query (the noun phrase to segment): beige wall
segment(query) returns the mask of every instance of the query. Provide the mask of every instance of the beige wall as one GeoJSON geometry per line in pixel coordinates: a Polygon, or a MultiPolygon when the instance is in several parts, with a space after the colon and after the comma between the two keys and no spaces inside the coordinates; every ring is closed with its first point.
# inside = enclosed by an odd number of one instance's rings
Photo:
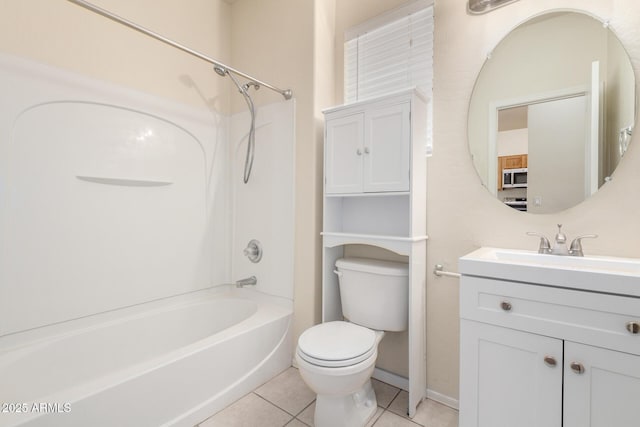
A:
{"type": "MultiPolygon", "coordinates": [[[[231,39],[232,65],[281,87],[292,88],[296,102],[296,204],[295,315],[294,330],[295,340],[306,329],[321,321],[321,258],[323,135],[324,120],[321,110],[342,102],[342,61],[345,30],[403,3],[405,0],[268,0],[237,0],[232,7],[231,39]],[[336,99],[335,91],[340,92],[336,99]]],[[[278,95],[260,89],[255,97],[258,105],[279,100],[278,95]]],[[[234,112],[244,108],[241,97],[231,97],[234,112]]]]}
{"type": "MultiPolygon", "coordinates": [[[[232,6],[231,40],[232,62],[235,67],[280,87],[292,89],[296,103],[296,186],[295,201],[296,211],[295,240],[294,307],[295,311],[294,336],[296,340],[301,332],[320,321],[320,269],[321,193],[322,165],[321,161],[322,127],[318,120],[318,104],[324,97],[321,92],[324,84],[319,76],[326,76],[326,64],[318,64],[320,59],[331,57],[332,53],[327,54],[325,50],[333,48],[325,42],[316,47],[317,30],[324,40],[332,29],[333,13],[332,1],[326,0],[238,0],[232,6]]],[[[268,90],[260,89],[254,97],[257,105],[282,100],[280,96],[268,90]]],[[[233,111],[246,107],[240,96],[232,96],[233,111]]]]}
{"type": "MultiPolygon", "coordinates": [[[[434,155],[429,161],[428,184],[428,269],[437,263],[443,263],[447,269],[456,271],[458,257],[481,246],[535,249],[537,241],[524,234],[531,230],[553,235],[556,223],[564,223],[563,231],[571,238],[582,233],[597,233],[600,237],[585,244],[585,253],[640,257],[640,246],[634,236],[640,236],[640,199],[633,196],[640,184],[640,152],[633,142],[624,160],[614,174],[613,182],[606,184],[592,197],[574,208],[552,215],[527,215],[502,205],[482,187],[473,166],[467,146],[467,111],[475,80],[489,51],[513,28],[530,17],[552,9],[573,9],[586,11],[609,22],[631,55],[637,79],[640,60],[640,40],[636,30],[640,13],[640,4],[635,0],[552,0],[520,1],[481,16],[468,16],[465,11],[465,0],[436,0],[435,16],[434,155]],[[439,177],[456,177],[445,183],[439,177]]],[[[436,391],[455,398],[458,394],[458,281],[450,278],[436,278],[430,274],[428,281],[427,327],[428,331],[428,387],[436,391]]]]}
{"type": "MultiPolygon", "coordinates": [[[[223,112],[228,110],[228,88],[213,74],[208,64],[95,14],[67,1],[35,0],[2,0],[2,10],[0,14],[0,51],[38,60],[42,62],[188,104],[212,107],[223,112]]],[[[230,6],[221,0],[186,0],[182,2],[146,0],[95,0],[95,4],[222,61],[230,60],[230,6]]]]}

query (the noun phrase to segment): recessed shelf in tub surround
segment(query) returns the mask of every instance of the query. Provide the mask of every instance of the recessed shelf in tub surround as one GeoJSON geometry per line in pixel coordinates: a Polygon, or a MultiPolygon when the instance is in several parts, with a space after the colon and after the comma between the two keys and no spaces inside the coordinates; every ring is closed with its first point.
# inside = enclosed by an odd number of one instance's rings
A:
{"type": "Polygon", "coordinates": [[[149,179],[129,178],[107,177],[84,175],[76,175],[76,178],[83,181],[107,185],[138,187],[150,187],[167,186],[173,184],[173,180],[161,179],[149,179]]]}

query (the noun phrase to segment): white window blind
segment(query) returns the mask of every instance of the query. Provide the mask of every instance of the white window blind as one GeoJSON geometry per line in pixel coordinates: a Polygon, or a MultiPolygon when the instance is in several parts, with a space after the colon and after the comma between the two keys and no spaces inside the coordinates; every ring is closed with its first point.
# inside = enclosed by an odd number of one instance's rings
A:
{"type": "Polygon", "coordinates": [[[416,87],[429,98],[428,109],[428,131],[426,152],[430,154],[432,150],[432,107],[431,103],[432,93],[433,67],[433,7],[426,7],[363,33],[356,34],[345,43],[345,80],[344,84],[345,104],[367,99],[409,88],[416,87]]]}

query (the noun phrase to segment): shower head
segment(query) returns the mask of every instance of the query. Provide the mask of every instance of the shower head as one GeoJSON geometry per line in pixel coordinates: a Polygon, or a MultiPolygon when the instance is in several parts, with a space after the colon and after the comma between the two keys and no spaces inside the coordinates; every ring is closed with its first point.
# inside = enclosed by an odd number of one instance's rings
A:
{"type": "Polygon", "coordinates": [[[214,68],[215,72],[221,76],[224,77],[228,74],[228,70],[225,68],[219,65],[215,65],[214,68]]]}

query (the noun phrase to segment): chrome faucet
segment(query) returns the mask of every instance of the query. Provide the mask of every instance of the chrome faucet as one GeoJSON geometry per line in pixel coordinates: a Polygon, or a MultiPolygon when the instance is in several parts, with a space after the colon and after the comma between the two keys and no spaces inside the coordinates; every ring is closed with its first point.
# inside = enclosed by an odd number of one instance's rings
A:
{"type": "Polygon", "coordinates": [[[257,283],[257,278],[254,276],[252,276],[247,278],[241,279],[235,282],[235,286],[238,288],[242,288],[246,286],[255,286],[257,283]]]}
{"type": "Polygon", "coordinates": [[[568,249],[566,244],[567,240],[566,235],[561,231],[562,224],[557,224],[558,228],[557,234],[555,235],[553,247],[551,245],[548,239],[542,234],[534,232],[526,232],[527,235],[539,237],[540,241],[538,253],[543,254],[548,254],[564,256],[576,256],[580,257],[584,256],[581,240],[585,238],[597,238],[597,234],[589,234],[576,237],[571,243],[568,249]]]}
{"type": "Polygon", "coordinates": [[[554,240],[554,244],[551,250],[551,254],[556,255],[568,255],[568,250],[566,244],[567,239],[565,234],[561,231],[562,224],[557,224],[558,230],[557,234],[555,236],[554,240]]]}

